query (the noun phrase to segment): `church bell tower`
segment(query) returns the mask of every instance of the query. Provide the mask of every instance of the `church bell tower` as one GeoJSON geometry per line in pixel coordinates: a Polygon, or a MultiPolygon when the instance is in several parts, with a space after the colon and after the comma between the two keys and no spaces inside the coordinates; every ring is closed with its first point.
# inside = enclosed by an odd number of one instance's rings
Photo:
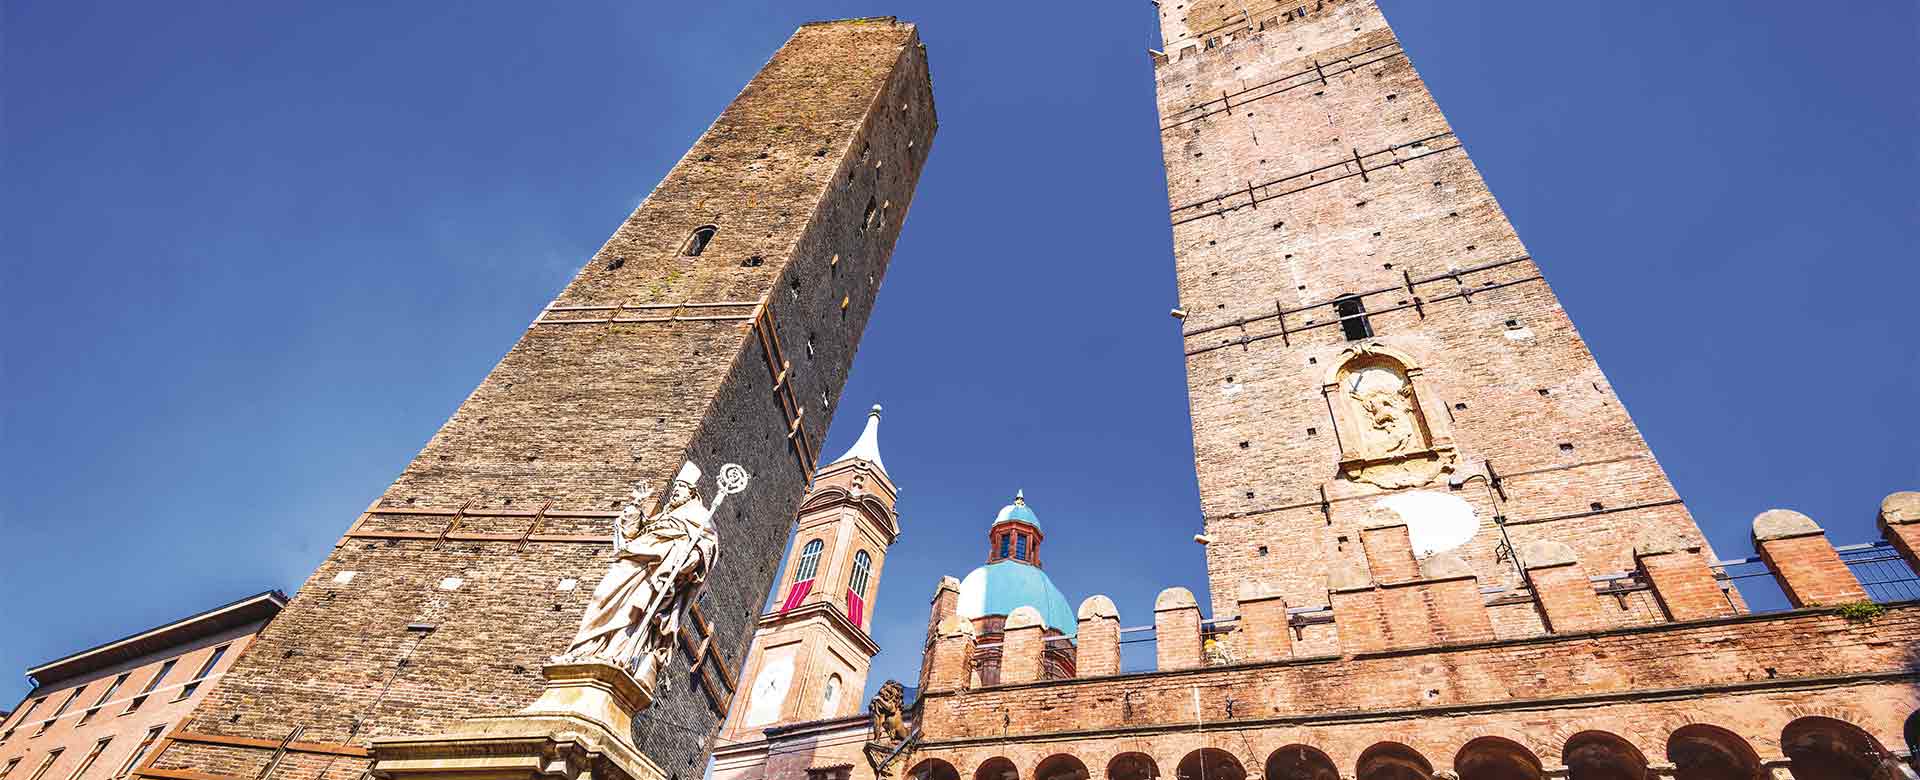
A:
{"type": "Polygon", "coordinates": [[[880,651],[871,637],[871,618],[885,553],[900,533],[895,505],[898,493],[882,462],[877,442],[881,407],[873,406],[861,436],[846,453],[817,470],[813,487],[802,504],[772,609],[760,616],[741,680],[747,685],[732,708],[721,737],[729,742],[756,741],[766,727],[847,716],[860,712],[872,657],[880,651]]]}

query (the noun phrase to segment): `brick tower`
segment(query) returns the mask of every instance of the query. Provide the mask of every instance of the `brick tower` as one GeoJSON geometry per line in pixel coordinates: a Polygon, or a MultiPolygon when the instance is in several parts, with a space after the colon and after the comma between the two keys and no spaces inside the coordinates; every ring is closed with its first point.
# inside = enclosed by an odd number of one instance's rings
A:
{"type": "Polygon", "coordinates": [[[1153,52],[1169,193],[1212,615],[1187,587],[1166,587],[1146,615],[1125,622],[1111,599],[1092,594],[1078,607],[1074,670],[1048,669],[1034,620],[1025,638],[991,636],[956,612],[952,580],[937,586],[923,674],[918,740],[903,766],[913,780],[1891,780],[1913,777],[1909,740],[1920,740],[1919,579],[1920,493],[1890,495],[1879,512],[1887,542],[1835,548],[1812,518],[1782,509],[1753,519],[1754,559],[1720,561],[1710,549],[1423,85],[1373,0],[1157,0],[1166,52],[1153,52]],[[1732,585],[1766,590],[1771,576],[1791,608],[1756,612],[1732,585]],[[986,663],[1000,664],[996,681],[974,673],[986,663]]]}
{"type": "MultiPolygon", "coordinates": [[[[1167,0],[1159,7],[1167,49],[1157,79],[1202,509],[1209,537],[1207,558],[1215,612],[1229,616],[1242,583],[1266,582],[1294,605],[1325,603],[1324,578],[1343,568],[1359,568],[1367,526],[1404,522],[1417,553],[1457,555],[1487,584],[1512,587],[1524,580],[1519,552],[1536,539],[1568,544],[1595,572],[1630,569],[1634,543],[1654,537],[1695,546],[1703,541],[1686,509],[1374,4],[1349,0],[1249,5],[1201,0],[1167,0]]],[[[1522,610],[1496,610],[1495,620],[1528,621],[1522,610]]]]}
{"type": "Polygon", "coordinates": [[[760,616],[741,679],[748,682],[730,713],[720,738],[730,743],[760,739],[764,728],[785,724],[842,717],[860,712],[872,657],[881,650],[871,637],[871,616],[886,552],[899,534],[896,488],[881,461],[877,438],[881,408],[875,405],[860,437],[850,451],[818,470],[812,490],[802,505],[774,609],[760,616]]]}
{"type": "Polygon", "coordinates": [[[697,778],[711,733],[733,692],[734,678],[866,322],[932,140],[936,125],[925,55],[914,27],[888,17],[806,24],[791,37],[548,307],[396,480],[355,522],[281,615],[139,771],[148,778],[351,780],[368,771],[367,746],[375,739],[437,734],[462,718],[523,708],[541,691],[540,669],[573,638],[588,597],[612,558],[613,521],[637,483],[660,489],[685,461],[706,467],[696,492],[712,501],[719,464],[743,465],[753,482],[715,513],[719,553],[703,593],[682,625],[682,644],[661,674],[657,697],[631,734],[639,752],[674,777],[697,778]]]}

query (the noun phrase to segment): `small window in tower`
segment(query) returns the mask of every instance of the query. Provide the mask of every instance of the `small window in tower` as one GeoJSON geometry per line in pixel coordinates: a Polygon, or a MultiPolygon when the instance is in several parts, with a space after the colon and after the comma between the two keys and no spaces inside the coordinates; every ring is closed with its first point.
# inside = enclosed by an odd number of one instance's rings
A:
{"type": "Polygon", "coordinates": [[[681,253],[685,256],[700,256],[718,230],[716,225],[707,225],[696,229],[687,240],[681,253]]]}
{"type": "Polygon", "coordinates": [[[1003,533],[1000,538],[998,558],[1005,558],[1010,555],[1011,547],[1011,533],[1003,533]]]}
{"type": "Polygon", "coordinates": [[[871,198],[866,208],[862,223],[861,230],[863,232],[875,226],[878,212],[878,206],[875,200],[871,198]]]}
{"type": "Polygon", "coordinates": [[[1028,560],[1028,556],[1027,552],[1028,546],[1028,540],[1026,535],[1022,534],[1016,537],[1015,557],[1020,560],[1028,560]]]}
{"type": "Polygon", "coordinates": [[[823,547],[823,540],[815,539],[809,541],[803,548],[800,560],[796,567],[794,581],[796,583],[813,579],[816,574],[823,547]]]}
{"type": "Polygon", "coordinates": [[[1372,337],[1374,333],[1366,316],[1364,304],[1358,296],[1345,295],[1335,299],[1334,303],[1341,322],[1345,338],[1350,341],[1360,340],[1372,337]]]}

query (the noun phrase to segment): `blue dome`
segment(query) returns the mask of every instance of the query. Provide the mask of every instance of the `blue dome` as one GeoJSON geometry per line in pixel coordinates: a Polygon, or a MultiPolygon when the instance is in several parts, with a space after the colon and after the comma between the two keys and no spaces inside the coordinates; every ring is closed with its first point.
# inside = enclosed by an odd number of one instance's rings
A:
{"type": "Polygon", "coordinates": [[[1036,530],[1040,529],[1036,514],[1024,502],[1023,491],[1016,495],[1015,503],[1002,507],[996,518],[995,524],[1011,521],[1019,521],[1033,526],[1036,530]]]}
{"type": "Polygon", "coordinates": [[[961,582],[956,614],[969,620],[989,615],[1007,615],[1020,606],[1030,606],[1040,613],[1044,624],[1071,639],[1077,635],[1077,615],[1065,597],[1040,568],[1019,561],[1005,560],[974,569],[961,582]]]}

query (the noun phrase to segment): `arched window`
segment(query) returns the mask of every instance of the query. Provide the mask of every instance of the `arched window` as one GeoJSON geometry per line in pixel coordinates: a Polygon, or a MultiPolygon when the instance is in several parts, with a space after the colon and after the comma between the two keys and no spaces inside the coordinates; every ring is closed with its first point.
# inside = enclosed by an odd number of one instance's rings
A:
{"type": "Polygon", "coordinates": [[[1015,557],[1020,560],[1024,561],[1028,561],[1028,540],[1026,534],[1020,534],[1016,536],[1015,553],[1015,557]]]}
{"type": "Polygon", "coordinates": [[[694,230],[685,243],[682,253],[685,256],[700,256],[717,231],[717,225],[706,225],[694,230]]]}
{"type": "Polygon", "coordinates": [[[822,541],[817,538],[808,542],[803,548],[799,562],[796,568],[794,580],[796,583],[811,580],[816,575],[820,557],[824,546],[822,541]]]}
{"type": "Polygon", "coordinates": [[[824,687],[822,706],[822,717],[833,717],[836,713],[836,708],[840,693],[841,683],[841,678],[837,674],[829,676],[824,687]]]}
{"type": "Polygon", "coordinates": [[[878,212],[878,204],[874,199],[870,198],[867,205],[860,230],[863,232],[876,226],[876,216],[878,212]]]}
{"type": "Polygon", "coordinates": [[[1335,299],[1334,303],[1346,340],[1355,341],[1373,337],[1373,331],[1365,314],[1364,303],[1358,295],[1344,295],[1335,299]]]}
{"type": "Polygon", "coordinates": [[[1005,558],[1009,556],[1011,547],[1011,533],[1003,533],[1000,538],[999,553],[998,558],[1005,558]]]}
{"type": "Polygon", "coordinates": [[[871,562],[870,554],[863,550],[856,553],[854,560],[852,572],[849,583],[849,590],[856,594],[864,597],[867,587],[870,572],[871,562]]]}

